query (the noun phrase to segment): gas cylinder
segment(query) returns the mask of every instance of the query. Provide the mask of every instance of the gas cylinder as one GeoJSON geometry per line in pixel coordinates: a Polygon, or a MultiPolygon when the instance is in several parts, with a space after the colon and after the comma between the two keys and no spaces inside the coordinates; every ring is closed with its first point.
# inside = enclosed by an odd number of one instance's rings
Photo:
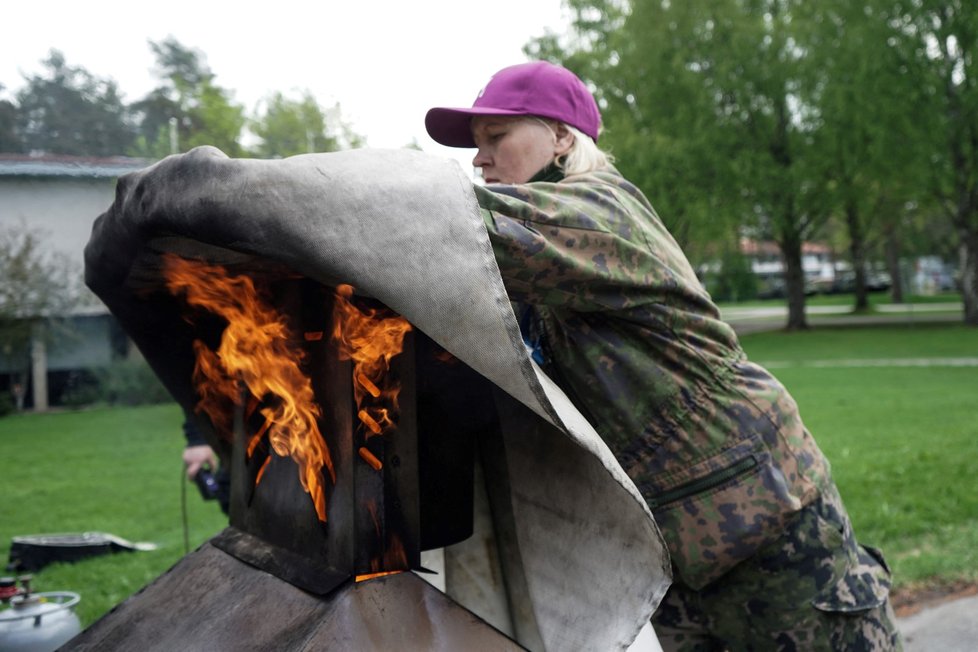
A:
{"type": "Polygon", "coordinates": [[[79,595],[73,592],[61,591],[59,592],[42,592],[16,596],[10,599],[10,606],[0,612],[0,652],[51,652],[55,650],[81,631],[80,621],[73,608],[80,600],[79,595]]]}

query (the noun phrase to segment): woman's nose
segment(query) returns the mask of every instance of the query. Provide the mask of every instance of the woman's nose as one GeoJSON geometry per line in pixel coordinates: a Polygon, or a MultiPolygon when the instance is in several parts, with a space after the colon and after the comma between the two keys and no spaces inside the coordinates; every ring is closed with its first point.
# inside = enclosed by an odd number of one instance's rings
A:
{"type": "Polygon", "coordinates": [[[480,147],[472,161],[473,167],[482,167],[490,162],[490,158],[486,152],[480,147]]]}

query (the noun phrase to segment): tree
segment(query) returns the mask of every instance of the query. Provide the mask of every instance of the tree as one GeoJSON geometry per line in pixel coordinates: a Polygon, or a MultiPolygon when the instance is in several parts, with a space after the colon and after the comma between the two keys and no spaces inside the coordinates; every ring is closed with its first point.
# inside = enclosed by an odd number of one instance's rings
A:
{"type": "MultiPolygon", "coordinates": [[[[550,60],[572,69],[591,86],[602,111],[603,122],[599,145],[616,156],[618,168],[649,196],[661,218],[693,262],[715,254],[719,240],[723,249],[736,248],[738,237],[730,224],[745,212],[738,193],[730,186],[730,194],[724,198],[720,189],[733,180],[723,150],[733,145],[719,143],[711,129],[711,101],[695,70],[679,65],[677,57],[684,56],[673,37],[660,38],[671,26],[658,25],[656,37],[645,36],[635,39],[635,32],[651,19],[615,0],[596,2],[569,1],[574,17],[570,35],[549,34],[532,42],[524,49],[531,57],[550,60]],[[708,187],[717,192],[703,192],[708,187]]],[[[674,21],[671,28],[675,33],[689,28],[674,21]]]]}
{"type": "Polygon", "coordinates": [[[684,230],[709,233],[711,228],[730,233],[723,225],[737,220],[757,235],[775,239],[785,260],[789,311],[787,328],[805,328],[805,281],[801,261],[802,243],[823,225],[830,211],[824,191],[828,179],[808,154],[814,145],[813,68],[793,15],[801,0],[700,0],[621,3],[609,0],[597,4],[572,0],[573,32],[568,46],[551,37],[530,45],[528,52],[566,61],[596,87],[609,133],[608,140],[622,160],[621,169],[648,193],[655,204],[681,216],[678,230],[667,221],[683,242],[684,230]]]}
{"type": "MultiPolygon", "coordinates": [[[[7,99],[0,99],[0,152],[9,153],[19,153],[23,151],[23,143],[16,131],[16,126],[18,114],[18,107],[7,99]]],[[[4,90],[4,86],[0,83],[0,94],[4,90]]]]}
{"type": "Polygon", "coordinates": [[[243,107],[234,101],[232,92],[217,85],[202,52],[186,47],[171,36],[160,42],[149,42],[156,59],[156,75],[163,83],[131,107],[139,119],[139,138],[136,149],[138,154],[158,158],[174,153],[174,145],[178,151],[185,151],[199,145],[213,145],[231,156],[240,156],[243,152],[240,142],[241,134],[246,121],[243,107]]]}
{"type": "Polygon", "coordinates": [[[70,155],[109,156],[123,154],[130,148],[133,141],[133,132],[127,121],[126,107],[114,81],[96,77],[83,68],[69,66],[59,51],[51,50],[48,58],[42,62],[48,74],[26,78],[27,85],[18,93],[17,130],[24,149],[70,155]]]}
{"type": "Polygon", "coordinates": [[[255,149],[256,156],[266,158],[279,158],[304,153],[336,151],[341,148],[339,141],[327,128],[326,114],[310,92],[305,91],[299,100],[292,100],[277,92],[267,97],[251,124],[251,130],[262,140],[255,149]]]}
{"type": "Polygon", "coordinates": [[[961,285],[965,323],[978,327],[978,6],[964,0],[893,0],[886,9],[885,16],[892,29],[887,42],[900,58],[903,69],[916,92],[905,98],[915,118],[905,138],[926,164],[922,178],[928,193],[956,232],[960,258],[961,285]]]}
{"type": "Polygon", "coordinates": [[[891,277],[901,294],[898,260],[899,235],[905,207],[920,190],[911,180],[920,174],[918,159],[905,141],[913,117],[905,101],[913,92],[900,68],[900,61],[886,44],[890,29],[883,8],[885,1],[867,0],[857,3],[838,0],[801,5],[795,13],[804,33],[803,42],[810,52],[813,64],[815,144],[811,152],[829,180],[826,190],[833,214],[844,224],[848,239],[848,250],[855,276],[855,311],[869,309],[867,290],[867,258],[875,240],[886,239],[891,277]]]}
{"type": "Polygon", "coordinates": [[[21,367],[22,371],[15,374],[15,383],[25,386],[31,363],[32,341],[44,335],[55,335],[58,319],[68,314],[72,308],[84,301],[85,292],[80,283],[81,274],[72,269],[66,258],[59,256],[44,246],[44,234],[21,223],[13,226],[0,226],[0,276],[4,281],[0,286],[0,353],[11,368],[21,367]],[[44,332],[44,323],[54,324],[55,329],[44,332]]]}

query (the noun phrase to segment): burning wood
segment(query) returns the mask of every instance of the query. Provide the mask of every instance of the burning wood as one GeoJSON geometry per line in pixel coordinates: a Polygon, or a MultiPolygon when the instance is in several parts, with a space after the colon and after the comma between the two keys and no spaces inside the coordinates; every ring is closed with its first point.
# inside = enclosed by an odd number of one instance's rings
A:
{"type": "Polygon", "coordinates": [[[256,484],[259,483],[272,457],[267,456],[264,461],[257,474],[256,480],[256,484]]]}
{"type": "Polygon", "coordinates": [[[251,438],[248,445],[247,452],[249,457],[253,456],[256,449],[263,438],[272,422],[271,420],[266,418],[259,429],[251,438]]]}
{"type": "Polygon", "coordinates": [[[404,336],[413,328],[404,318],[371,308],[362,309],[352,302],[353,288],[349,285],[338,285],[334,312],[333,339],[338,343],[341,360],[353,360],[354,395],[358,408],[358,416],[368,432],[365,437],[382,434],[394,426],[394,421],[389,415],[389,409],[397,411],[399,386],[389,375],[390,361],[403,350],[404,336]],[[380,405],[367,405],[374,402],[380,405]]]}
{"type": "Polygon", "coordinates": [[[366,409],[361,409],[358,413],[358,417],[367,428],[371,432],[375,435],[379,435],[383,433],[384,429],[378,421],[374,419],[366,409]]]}
{"type": "Polygon", "coordinates": [[[361,458],[371,466],[374,470],[379,471],[383,468],[383,464],[370,450],[365,447],[360,447],[358,451],[361,458]]]}
{"type": "Polygon", "coordinates": [[[377,398],[381,395],[380,389],[365,376],[362,374],[357,374],[356,379],[359,385],[365,389],[372,397],[377,398]]]}

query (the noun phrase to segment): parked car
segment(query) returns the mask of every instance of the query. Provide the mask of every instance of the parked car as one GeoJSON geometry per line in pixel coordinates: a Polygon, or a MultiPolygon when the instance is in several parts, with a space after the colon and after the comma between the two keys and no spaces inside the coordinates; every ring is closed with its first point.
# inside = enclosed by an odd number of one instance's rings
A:
{"type": "Polygon", "coordinates": [[[866,285],[867,290],[872,291],[884,291],[889,290],[892,285],[892,278],[890,274],[886,272],[875,271],[867,274],[866,285]]]}

